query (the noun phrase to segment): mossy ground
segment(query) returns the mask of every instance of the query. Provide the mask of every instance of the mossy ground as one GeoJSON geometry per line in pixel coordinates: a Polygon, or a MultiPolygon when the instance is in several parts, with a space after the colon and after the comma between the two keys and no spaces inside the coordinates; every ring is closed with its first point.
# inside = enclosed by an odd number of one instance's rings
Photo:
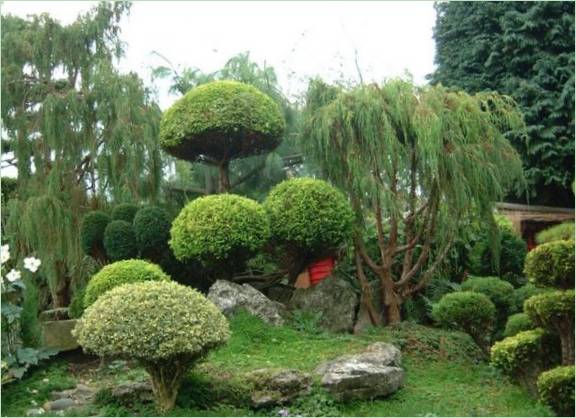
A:
{"type": "MultiPolygon", "coordinates": [[[[282,368],[287,367],[310,371],[323,360],[360,350],[374,341],[389,341],[401,347],[406,375],[405,387],[395,394],[385,399],[342,404],[334,402],[317,384],[312,393],[287,408],[291,415],[318,416],[550,416],[552,412],[486,364],[480,352],[465,334],[444,331],[407,323],[395,328],[373,329],[360,336],[325,334],[310,328],[308,332],[298,331],[290,327],[271,327],[246,314],[239,314],[231,323],[233,335],[228,345],[208,356],[204,362],[198,365],[184,382],[175,408],[170,416],[273,416],[278,414],[278,409],[254,411],[249,408],[246,373],[257,368],[282,368]]],[[[112,398],[106,388],[121,381],[145,379],[146,375],[142,369],[119,362],[109,363],[106,367],[98,368],[98,360],[85,367],[74,368],[63,358],[35,370],[22,381],[2,388],[2,416],[21,416],[36,403],[40,406],[47,400],[51,391],[73,387],[79,380],[102,388],[94,405],[66,413],[79,416],[157,416],[153,404],[137,401],[120,404],[112,398]]]]}

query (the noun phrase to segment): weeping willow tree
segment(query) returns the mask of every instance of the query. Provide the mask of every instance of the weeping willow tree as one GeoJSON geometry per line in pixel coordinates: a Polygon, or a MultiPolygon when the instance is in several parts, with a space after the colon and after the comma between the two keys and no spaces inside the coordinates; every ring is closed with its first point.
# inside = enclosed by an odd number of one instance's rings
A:
{"type": "Polygon", "coordinates": [[[380,86],[375,84],[346,89],[316,81],[311,82],[307,95],[303,139],[308,155],[316,161],[325,176],[347,193],[357,215],[357,228],[354,240],[357,275],[362,291],[362,301],[374,325],[401,321],[401,304],[424,288],[447,254],[463,221],[477,216],[493,224],[493,203],[499,200],[516,178],[523,178],[520,157],[501,133],[508,127],[520,127],[524,122],[512,99],[494,94],[471,95],[447,90],[441,86],[417,88],[408,81],[394,80],[380,86]],[[375,224],[379,254],[367,251],[363,235],[369,226],[375,224]],[[372,295],[365,268],[379,279],[380,295],[372,295]],[[376,296],[383,311],[378,312],[372,296],[376,296]]]}
{"type": "Polygon", "coordinates": [[[17,201],[12,202],[6,233],[22,256],[33,252],[42,259],[42,272],[47,279],[54,306],[65,306],[69,297],[68,287],[72,277],[77,277],[78,269],[83,265],[78,236],[80,217],[86,209],[124,200],[155,200],[159,191],[162,166],[157,139],[160,111],[140,79],[134,73],[122,74],[114,67],[124,52],[120,37],[120,19],[129,12],[130,4],[121,2],[100,3],[70,25],[64,25],[45,14],[24,19],[10,15],[2,16],[2,82],[2,167],[13,166],[17,172],[17,201]]]}

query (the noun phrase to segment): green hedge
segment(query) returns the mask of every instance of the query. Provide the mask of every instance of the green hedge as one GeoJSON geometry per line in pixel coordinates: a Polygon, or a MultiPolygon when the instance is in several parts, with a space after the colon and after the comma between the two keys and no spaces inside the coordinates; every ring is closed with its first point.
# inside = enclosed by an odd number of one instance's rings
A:
{"type": "Polygon", "coordinates": [[[575,258],[574,241],[570,240],[561,240],[540,245],[533,249],[526,258],[525,267],[524,271],[529,280],[536,285],[542,287],[556,287],[565,289],[574,288],[574,283],[575,269],[574,262],[575,258]]]}
{"type": "Polygon", "coordinates": [[[105,266],[91,278],[87,285],[84,296],[84,307],[90,306],[104,293],[120,285],[130,283],[148,281],[169,281],[170,277],[165,274],[159,266],[142,260],[123,260],[105,266]]]}
{"type": "Polygon", "coordinates": [[[471,276],[461,284],[461,290],[481,293],[489,297],[492,302],[500,309],[508,310],[513,292],[514,288],[511,284],[497,277],[477,277],[471,276]]]}
{"type": "Polygon", "coordinates": [[[546,356],[546,353],[551,350],[551,343],[544,330],[540,328],[537,328],[532,330],[522,331],[511,337],[508,337],[494,344],[491,349],[491,364],[505,373],[514,377],[518,377],[533,369],[539,369],[546,356]]]}
{"type": "Polygon", "coordinates": [[[566,222],[551,227],[540,232],[536,236],[536,241],[538,244],[542,244],[559,240],[574,240],[575,236],[574,222],[566,222]]]}
{"type": "Polygon", "coordinates": [[[536,327],[527,314],[523,313],[518,313],[510,316],[507,320],[503,334],[504,337],[512,337],[520,332],[535,329],[536,327]]]}
{"type": "Polygon", "coordinates": [[[137,205],[127,203],[123,204],[120,204],[115,207],[112,212],[112,220],[122,220],[127,222],[132,223],[135,216],[139,209],[137,205]]]}
{"type": "Polygon", "coordinates": [[[101,211],[92,211],[85,215],[82,220],[80,230],[80,239],[83,252],[88,255],[94,256],[99,252],[104,252],[104,246],[103,242],[104,236],[104,232],[111,219],[107,214],[101,211]]]}
{"type": "Polygon", "coordinates": [[[533,296],[551,290],[548,288],[541,288],[536,286],[531,283],[528,283],[523,286],[514,290],[510,298],[510,313],[518,313],[523,312],[524,301],[533,296]]]}
{"type": "Polygon", "coordinates": [[[525,301],[524,306],[524,310],[533,322],[537,325],[547,329],[553,329],[558,325],[567,324],[571,321],[573,325],[575,309],[574,305],[575,299],[575,294],[574,290],[568,290],[566,291],[551,291],[536,295],[525,301]]]}
{"type": "Polygon", "coordinates": [[[558,367],[542,373],[539,377],[537,383],[538,390],[541,401],[551,407],[558,416],[574,417],[575,389],[575,366],[568,366],[558,367]]]}
{"type": "Polygon", "coordinates": [[[105,227],[103,242],[107,257],[111,260],[115,261],[133,258],[138,255],[138,250],[135,233],[132,224],[121,220],[113,220],[105,227]]]}
{"type": "Polygon", "coordinates": [[[153,258],[154,260],[158,259],[168,246],[171,225],[169,217],[166,211],[158,207],[152,206],[141,208],[136,214],[133,221],[133,225],[137,243],[140,252],[143,256],[153,258]]]}

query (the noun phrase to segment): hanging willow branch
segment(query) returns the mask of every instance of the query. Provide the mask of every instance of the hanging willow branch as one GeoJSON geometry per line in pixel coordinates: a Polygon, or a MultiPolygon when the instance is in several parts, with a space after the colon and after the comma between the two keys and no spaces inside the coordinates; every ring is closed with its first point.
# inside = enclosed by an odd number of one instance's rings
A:
{"type": "Polygon", "coordinates": [[[385,307],[384,318],[387,322],[399,322],[401,303],[424,287],[449,250],[460,224],[465,218],[480,217],[492,224],[492,207],[517,180],[522,178],[522,166],[518,155],[502,133],[508,129],[524,126],[522,117],[511,98],[488,93],[471,96],[462,92],[449,91],[441,86],[417,88],[408,81],[393,80],[381,85],[360,86],[347,90],[315,80],[308,89],[303,141],[308,154],[321,168],[325,176],[347,193],[357,213],[357,230],[354,247],[359,258],[380,280],[381,298],[385,307]],[[363,236],[369,223],[375,223],[380,254],[377,259],[364,248],[363,236]]]}

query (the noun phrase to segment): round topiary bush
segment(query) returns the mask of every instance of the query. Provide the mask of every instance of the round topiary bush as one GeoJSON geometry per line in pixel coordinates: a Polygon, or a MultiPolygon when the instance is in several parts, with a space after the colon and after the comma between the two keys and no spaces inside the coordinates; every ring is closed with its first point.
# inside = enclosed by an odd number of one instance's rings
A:
{"type": "Polygon", "coordinates": [[[521,287],[514,290],[510,298],[510,307],[509,312],[513,314],[523,312],[524,301],[533,296],[551,290],[548,288],[543,288],[537,287],[531,283],[527,283],[527,284],[521,287]]]}
{"type": "Polygon", "coordinates": [[[229,329],[227,320],[215,305],[198,292],[188,287],[171,282],[148,282],[121,285],[107,292],[85,310],[84,314],[75,327],[74,333],[83,349],[103,357],[117,357],[137,360],[151,376],[157,407],[163,413],[173,408],[182,379],[196,361],[212,349],[226,342],[229,337],[229,329]]]}
{"type": "Polygon", "coordinates": [[[574,262],[575,258],[574,241],[568,240],[561,240],[539,245],[530,252],[526,258],[524,271],[529,280],[536,285],[542,287],[555,287],[565,289],[574,288],[574,283],[575,269],[574,262]]]}
{"type": "Polygon", "coordinates": [[[538,377],[537,384],[540,400],[544,403],[551,407],[558,416],[573,417],[575,413],[574,407],[575,397],[575,366],[568,366],[558,367],[548,371],[544,372],[538,377]]]}
{"type": "Polygon", "coordinates": [[[280,107],[269,97],[254,87],[243,83],[232,81],[214,81],[192,89],[164,113],[160,127],[160,144],[169,153],[179,158],[187,160],[195,160],[199,157],[219,162],[272,150],[278,146],[285,128],[285,122],[280,107]]]}
{"type": "Polygon", "coordinates": [[[285,267],[290,271],[293,279],[305,268],[307,263],[319,257],[329,255],[345,243],[351,237],[354,215],[349,203],[342,193],[325,181],[308,178],[297,178],[284,181],[273,188],[263,204],[270,218],[272,241],[277,245],[284,256],[288,256],[285,267]]]}
{"type": "Polygon", "coordinates": [[[524,306],[524,310],[534,324],[544,328],[549,331],[559,335],[562,349],[562,364],[567,365],[574,364],[574,334],[575,294],[574,290],[569,290],[565,291],[552,291],[543,293],[532,297],[525,301],[524,306]]]}
{"type": "Polygon", "coordinates": [[[112,212],[112,220],[120,220],[125,221],[129,223],[132,223],[135,216],[139,209],[137,205],[127,203],[123,204],[120,204],[115,207],[112,212]]]}
{"type": "Polygon", "coordinates": [[[223,194],[203,197],[196,199],[183,208],[172,224],[170,245],[176,258],[182,262],[198,260],[204,265],[210,268],[215,267],[220,269],[220,274],[229,276],[233,272],[245,267],[245,262],[253,256],[262,248],[269,238],[270,232],[269,222],[265,211],[259,203],[247,198],[231,194],[223,194]]]}
{"type": "Polygon", "coordinates": [[[109,259],[113,261],[128,259],[136,257],[138,254],[138,250],[135,233],[132,224],[121,220],[116,220],[109,223],[104,230],[104,237],[103,242],[106,254],[109,259]]]}
{"type": "Polygon", "coordinates": [[[105,254],[104,246],[103,242],[105,229],[112,219],[105,213],[100,211],[93,211],[88,213],[83,217],[80,229],[80,238],[82,249],[85,254],[99,259],[103,259],[105,254]]]}
{"type": "Polygon", "coordinates": [[[133,224],[136,240],[140,253],[145,257],[151,258],[155,260],[159,258],[168,246],[171,225],[169,217],[166,211],[158,207],[150,206],[139,210],[134,217],[133,224]]]}
{"type": "Polygon", "coordinates": [[[447,294],[442,297],[438,303],[433,305],[432,317],[438,324],[447,328],[459,329],[469,334],[482,349],[487,350],[490,338],[496,319],[496,307],[486,295],[479,293],[467,291],[460,291],[447,294]]]}
{"type": "Polygon", "coordinates": [[[170,277],[164,273],[160,267],[154,264],[141,260],[123,260],[105,266],[89,280],[84,295],[84,307],[90,306],[104,293],[111,289],[123,284],[148,281],[169,281],[170,277]]]}
{"type": "Polygon", "coordinates": [[[510,337],[514,336],[520,332],[530,330],[536,328],[536,327],[530,319],[528,315],[524,313],[518,313],[510,316],[507,320],[503,334],[504,337],[510,337]]]}
{"type": "Polygon", "coordinates": [[[540,232],[536,235],[536,241],[538,244],[542,244],[559,240],[574,240],[575,236],[575,222],[566,222],[556,225],[555,225],[540,232]]]}
{"type": "Polygon", "coordinates": [[[497,308],[507,311],[510,304],[510,300],[514,289],[511,284],[497,277],[477,277],[471,276],[461,284],[461,290],[481,293],[489,297],[491,301],[495,304],[497,308]]]}

